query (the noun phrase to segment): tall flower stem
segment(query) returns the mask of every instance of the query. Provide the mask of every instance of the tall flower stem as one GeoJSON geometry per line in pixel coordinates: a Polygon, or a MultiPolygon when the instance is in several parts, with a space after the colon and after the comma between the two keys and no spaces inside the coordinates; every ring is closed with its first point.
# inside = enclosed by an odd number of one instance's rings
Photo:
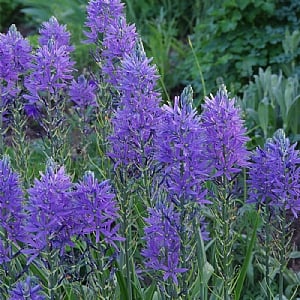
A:
{"type": "Polygon", "coordinates": [[[230,234],[230,228],[231,216],[229,215],[230,207],[230,197],[228,193],[227,194],[228,184],[229,184],[225,176],[223,176],[224,188],[223,194],[221,199],[223,204],[222,207],[222,218],[224,226],[224,230],[223,245],[222,244],[224,259],[223,267],[224,275],[224,284],[223,288],[224,292],[224,300],[229,300],[230,298],[230,279],[232,275],[231,274],[231,268],[230,266],[232,258],[231,250],[232,246],[230,234]]]}
{"type": "MultiPolygon", "coordinates": [[[[181,198],[180,205],[180,228],[181,248],[182,268],[187,269],[187,257],[186,248],[188,243],[187,238],[187,234],[185,226],[186,220],[186,213],[185,200],[181,198]]],[[[187,296],[188,292],[187,277],[187,272],[182,273],[181,288],[181,292],[183,296],[187,296]]]]}
{"type": "Polygon", "coordinates": [[[281,235],[280,244],[280,261],[279,280],[279,300],[283,300],[283,270],[285,266],[286,262],[286,247],[287,241],[286,237],[287,235],[286,228],[287,230],[286,217],[286,211],[285,206],[282,210],[282,218],[280,218],[280,222],[281,230],[279,233],[281,235]]]}
{"type": "Polygon", "coordinates": [[[232,252],[232,248],[234,237],[231,231],[232,223],[235,218],[236,217],[232,215],[235,207],[232,207],[234,203],[231,198],[230,187],[230,183],[224,174],[221,178],[221,183],[217,187],[218,191],[217,194],[217,200],[214,213],[216,217],[217,227],[216,251],[217,257],[217,266],[219,270],[219,274],[223,281],[222,294],[224,300],[230,300],[231,288],[231,282],[234,275],[231,266],[233,258],[232,252]]]}
{"type": "Polygon", "coordinates": [[[270,276],[269,259],[270,253],[271,233],[271,227],[270,223],[271,215],[270,206],[268,202],[267,201],[265,209],[266,211],[265,219],[266,225],[265,223],[266,229],[266,236],[265,255],[265,266],[266,270],[265,275],[266,279],[267,299],[270,300],[271,300],[270,283],[270,276]]]}
{"type": "Polygon", "coordinates": [[[12,141],[14,147],[15,155],[14,159],[17,165],[18,171],[22,178],[25,188],[28,188],[30,184],[30,177],[28,173],[29,157],[30,156],[28,143],[26,139],[26,129],[27,119],[24,113],[23,106],[20,101],[15,101],[12,113],[13,114],[12,127],[13,134],[12,141]]]}
{"type": "Polygon", "coordinates": [[[131,279],[132,278],[131,271],[131,265],[130,261],[131,257],[131,249],[130,245],[131,237],[131,226],[130,221],[131,211],[130,213],[131,205],[131,198],[128,194],[130,193],[126,189],[127,185],[126,178],[124,178],[124,174],[120,174],[123,178],[118,177],[119,184],[120,198],[119,205],[120,205],[121,227],[122,235],[125,239],[124,246],[124,251],[125,269],[127,288],[127,295],[129,300],[133,299],[131,279]]]}

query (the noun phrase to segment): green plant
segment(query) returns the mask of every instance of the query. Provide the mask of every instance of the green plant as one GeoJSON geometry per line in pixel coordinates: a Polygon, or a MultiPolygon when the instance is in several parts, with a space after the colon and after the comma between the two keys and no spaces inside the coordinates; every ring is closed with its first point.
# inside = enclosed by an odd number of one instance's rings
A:
{"type": "Polygon", "coordinates": [[[0,32],[6,31],[9,26],[13,23],[16,23],[20,17],[20,15],[18,14],[20,6],[18,2],[19,1],[1,0],[0,1],[0,32]]]}
{"type": "Polygon", "coordinates": [[[300,88],[299,79],[297,75],[287,78],[283,76],[281,72],[278,74],[273,74],[270,67],[265,70],[259,69],[258,75],[254,75],[254,81],[251,81],[247,87],[246,87],[242,97],[241,104],[246,115],[246,124],[249,129],[251,129],[251,133],[253,146],[260,144],[267,138],[273,135],[277,128],[283,128],[292,138],[295,141],[299,140],[300,124],[298,116],[300,109],[300,88]]]}
{"type": "MultiPolygon", "coordinates": [[[[223,81],[230,89],[233,93],[240,93],[243,85],[247,84],[254,74],[258,72],[259,67],[265,68],[270,65],[275,72],[282,68],[282,63],[292,63],[296,66],[300,58],[297,46],[298,37],[292,33],[291,39],[293,39],[293,52],[284,50],[287,48],[281,44],[285,34],[286,30],[292,31],[297,29],[299,25],[299,21],[294,17],[299,11],[299,6],[291,5],[296,1],[276,1],[272,0],[264,1],[257,1],[249,0],[245,1],[233,0],[228,0],[220,2],[216,2],[207,9],[205,18],[195,26],[194,32],[190,37],[196,53],[197,58],[202,68],[208,93],[214,90],[217,81],[223,81]],[[281,54],[285,51],[284,60],[281,54]]],[[[180,72],[183,76],[181,80],[185,83],[192,81],[196,92],[202,92],[203,88],[199,79],[197,67],[195,63],[195,58],[191,55],[187,53],[187,58],[179,68],[180,72]]]]}

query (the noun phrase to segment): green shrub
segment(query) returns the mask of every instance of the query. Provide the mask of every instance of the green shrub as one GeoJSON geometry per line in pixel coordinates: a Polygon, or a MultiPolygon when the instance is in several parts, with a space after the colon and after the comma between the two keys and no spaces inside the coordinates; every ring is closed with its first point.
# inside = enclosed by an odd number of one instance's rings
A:
{"type": "MultiPolygon", "coordinates": [[[[270,65],[276,73],[286,64],[297,64],[300,60],[300,56],[299,49],[295,49],[293,53],[286,51],[282,41],[289,30],[291,33],[299,27],[300,22],[297,16],[300,12],[299,1],[249,0],[228,0],[216,2],[207,10],[207,14],[205,19],[195,27],[195,31],[191,38],[196,54],[198,60],[201,65],[208,91],[211,91],[216,85],[216,81],[223,82],[235,93],[240,92],[243,85],[247,84],[253,75],[257,73],[260,67],[265,68],[270,65]]],[[[202,90],[196,65],[195,60],[192,55],[187,55],[186,59],[179,69],[181,74],[183,74],[182,80],[184,84],[193,81],[193,86],[198,92],[202,90]]],[[[291,36],[290,39],[296,41],[299,35],[291,36]]],[[[299,68],[294,67],[293,72],[299,72],[299,68]]]]}

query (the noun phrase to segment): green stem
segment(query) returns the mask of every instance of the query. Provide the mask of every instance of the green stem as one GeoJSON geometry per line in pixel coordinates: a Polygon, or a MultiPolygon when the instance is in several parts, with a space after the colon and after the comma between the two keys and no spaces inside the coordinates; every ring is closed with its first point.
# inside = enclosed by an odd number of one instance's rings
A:
{"type": "Polygon", "coordinates": [[[270,207],[268,202],[266,205],[266,219],[267,217],[266,224],[266,242],[265,249],[266,255],[265,259],[266,275],[266,281],[267,295],[267,299],[270,300],[271,300],[270,284],[269,267],[269,258],[270,252],[271,234],[271,228],[269,220],[271,219],[270,216],[270,207]]]}
{"type": "Polygon", "coordinates": [[[126,276],[128,295],[129,299],[131,300],[133,299],[132,294],[131,278],[130,265],[130,259],[129,250],[130,252],[129,244],[129,240],[130,236],[129,231],[129,227],[127,221],[127,213],[125,210],[124,219],[124,225],[125,233],[124,231],[125,243],[125,256],[126,272],[126,276]]]}
{"type": "Polygon", "coordinates": [[[219,261],[218,261],[221,274],[219,275],[223,280],[223,294],[224,300],[230,300],[230,292],[231,280],[233,277],[231,265],[232,257],[232,235],[230,231],[231,223],[233,219],[231,215],[231,210],[230,187],[230,183],[224,174],[222,177],[222,186],[219,187],[219,196],[217,200],[216,214],[219,215],[219,220],[220,224],[218,225],[219,229],[217,242],[218,240],[219,242],[217,246],[220,254],[219,261]],[[218,210],[221,208],[221,211],[218,210]]]}
{"type": "Polygon", "coordinates": [[[207,261],[204,244],[201,232],[201,228],[199,223],[198,225],[194,219],[193,224],[193,226],[196,237],[196,245],[197,253],[196,251],[198,266],[199,279],[200,289],[200,299],[205,300],[207,300],[207,290],[206,286],[204,270],[205,270],[205,265],[207,261]]]}
{"type": "Polygon", "coordinates": [[[125,261],[125,265],[126,281],[127,285],[128,299],[131,300],[133,299],[132,290],[131,278],[130,263],[130,247],[129,242],[131,238],[130,229],[130,222],[129,224],[128,219],[130,216],[130,205],[128,197],[128,194],[125,187],[126,187],[126,183],[124,183],[120,182],[122,200],[120,201],[120,205],[122,213],[122,218],[123,236],[125,239],[124,253],[125,261]]]}
{"type": "MultiPolygon", "coordinates": [[[[187,240],[187,236],[186,232],[185,223],[186,222],[185,217],[186,211],[184,205],[184,199],[182,199],[180,205],[180,233],[181,243],[180,248],[181,246],[182,267],[188,269],[187,266],[187,256],[186,252],[187,240]]],[[[186,295],[188,294],[187,289],[187,272],[183,272],[185,273],[182,273],[182,277],[181,292],[184,294],[182,295],[186,295]]]]}
{"type": "Polygon", "coordinates": [[[225,193],[224,197],[225,196],[222,208],[222,216],[224,228],[223,250],[224,260],[223,266],[224,276],[224,284],[223,288],[224,292],[224,300],[230,299],[230,266],[229,268],[230,262],[231,249],[230,244],[230,233],[229,222],[228,205],[228,201],[226,193],[225,193]]]}
{"type": "Polygon", "coordinates": [[[280,257],[280,261],[279,280],[279,300],[283,300],[283,270],[285,266],[286,262],[285,260],[286,256],[285,250],[286,246],[286,211],[284,207],[283,210],[283,217],[280,223],[282,227],[281,238],[280,257]]]}
{"type": "Polygon", "coordinates": [[[49,248],[47,255],[48,260],[49,276],[48,282],[49,298],[50,300],[54,300],[54,291],[53,289],[55,284],[54,280],[53,269],[51,263],[53,262],[53,258],[51,256],[52,252],[49,248]]]}

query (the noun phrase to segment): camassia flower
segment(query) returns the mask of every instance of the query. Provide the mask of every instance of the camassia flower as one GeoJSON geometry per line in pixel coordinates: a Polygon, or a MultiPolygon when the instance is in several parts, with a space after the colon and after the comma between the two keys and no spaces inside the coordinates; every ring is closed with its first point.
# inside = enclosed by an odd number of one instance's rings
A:
{"type": "Polygon", "coordinates": [[[23,235],[22,227],[22,223],[24,218],[23,211],[23,207],[22,203],[24,199],[19,177],[17,173],[13,172],[11,168],[10,163],[8,157],[4,157],[4,158],[0,160],[0,227],[2,232],[4,230],[6,237],[11,241],[15,242],[20,239],[23,235]]]}
{"type": "Polygon", "coordinates": [[[6,35],[1,33],[0,34],[0,96],[2,99],[2,103],[6,104],[12,101],[19,91],[18,80],[28,71],[30,63],[31,57],[31,47],[28,41],[22,37],[22,36],[17,30],[16,25],[11,25],[6,35]]]}
{"type": "Polygon", "coordinates": [[[146,259],[146,267],[155,271],[161,272],[162,276],[165,281],[169,278],[178,286],[178,280],[177,276],[181,273],[188,271],[184,268],[180,268],[180,237],[179,233],[180,223],[180,215],[174,211],[174,208],[172,204],[168,206],[159,203],[156,208],[149,209],[149,217],[145,219],[146,223],[145,230],[144,228],[146,245],[144,251],[143,249],[142,254],[146,259]]]}
{"type": "Polygon", "coordinates": [[[92,43],[96,43],[101,36],[105,33],[107,29],[113,21],[118,19],[124,16],[124,5],[118,0],[90,0],[87,7],[87,20],[85,24],[90,30],[84,34],[88,37],[88,42],[92,43]]]}
{"type": "Polygon", "coordinates": [[[163,108],[162,120],[157,127],[157,135],[155,141],[155,158],[162,167],[162,175],[164,179],[165,185],[168,190],[170,198],[178,204],[183,200],[187,202],[192,201],[202,204],[209,203],[205,198],[206,193],[202,187],[204,181],[208,174],[207,164],[204,159],[203,150],[206,143],[196,110],[192,109],[192,92],[191,87],[187,87],[182,94],[181,98],[175,97],[174,107],[164,105],[163,108]]]}
{"type": "Polygon", "coordinates": [[[95,57],[97,61],[101,66],[102,72],[106,75],[105,79],[111,84],[116,85],[117,83],[118,71],[121,61],[127,53],[130,53],[134,48],[137,39],[137,35],[135,25],[131,25],[127,24],[123,4],[118,0],[109,1],[107,0],[93,0],[95,1],[90,1],[87,7],[87,21],[85,24],[90,30],[84,34],[88,37],[88,43],[95,43],[98,45],[95,57]]]}
{"type": "Polygon", "coordinates": [[[77,108],[85,110],[89,107],[96,107],[98,106],[97,102],[96,97],[97,84],[93,81],[87,79],[84,75],[80,75],[77,80],[73,80],[69,91],[70,98],[77,108]]]}
{"type": "Polygon", "coordinates": [[[127,25],[125,17],[120,17],[117,19],[113,19],[111,23],[108,26],[104,36],[102,45],[103,49],[101,55],[104,61],[102,71],[108,76],[107,80],[113,85],[118,85],[118,76],[123,76],[124,73],[119,74],[120,70],[119,69],[123,58],[134,49],[137,39],[137,35],[135,25],[127,25]]]}
{"type": "Polygon", "coordinates": [[[43,29],[41,30],[40,45],[33,57],[31,64],[31,72],[29,76],[25,78],[25,86],[28,92],[24,97],[28,102],[26,109],[28,114],[37,116],[41,113],[43,109],[49,109],[48,107],[51,99],[62,97],[62,92],[64,92],[73,78],[72,74],[74,63],[71,59],[70,52],[73,48],[69,44],[69,34],[64,27],[59,25],[55,18],[51,18],[49,22],[44,23],[43,29]],[[55,35],[55,30],[58,33],[55,35]]]}
{"type": "Polygon", "coordinates": [[[28,299],[33,300],[44,300],[45,298],[41,293],[41,289],[40,285],[35,283],[34,281],[35,281],[33,277],[28,276],[25,281],[19,281],[16,285],[10,292],[10,296],[9,300],[24,300],[28,299]]]}
{"type": "Polygon", "coordinates": [[[142,49],[138,49],[123,59],[119,72],[118,88],[121,94],[121,98],[120,105],[112,119],[113,132],[109,138],[111,149],[109,155],[115,163],[115,168],[119,165],[126,167],[130,166],[137,169],[147,167],[152,160],[154,152],[154,146],[153,141],[155,134],[155,129],[159,120],[161,112],[159,105],[160,97],[154,88],[157,78],[155,71],[155,67],[150,65],[150,61],[146,56],[142,49]]]}
{"type": "Polygon", "coordinates": [[[60,25],[56,18],[52,16],[47,23],[45,21],[39,31],[40,35],[39,40],[39,44],[42,46],[47,46],[50,40],[54,41],[56,45],[58,48],[62,46],[66,48],[66,51],[71,52],[74,50],[74,46],[70,46],[70,39],[71,35],[70,34],[67,30],[66,25],[60,25]]]}
{"type": "Polygon", "coordinates": [[[299,216],[300,206],[300,159],[299,150],[296,150],[296,144],[291,145],[289,140],[282,129],[278,129],[272,138],[266,141],[264,148],[257,148],[252,156],[249,173],[249,193],[250,197],[249,202],[254,203],[268,204],[272,207],[278,207],[287,210],[291,210],[295,217],[299,216]]]}
{"type": "Polygon", "coordinates": [[[72,186],[70,178],[65,172],[63,166],[58,169],[50,161],[47,166],[45,174],[41,174],[41,179],[35,179],[33,187],[28,189],[29,199],[28,203],[25,208],[28,215],[24,228],[28,235],[22,241],[28,245],[28,249],[23,252],[32,255],[29,261],[30,261],[42,251],[49,247],[50,250],[54,248],[64,250],[65,245],[72,245],[71,240],[71,236],[74,229],[74,223],[73,219],[74,209],[71,190],[72,186]]]}
{"type": "Polygon", "coordinates": [[[225,175],[228,180],[231,180],[235,174],[239,173],[243,167],[247,166],[248,152],[245,145],[248,140],[246,136],[246,131],[243,126],[243,122],[240,115],[240,110],[236,108],[234,99],[229,99],[225,89],[221,89],[215,96],[211,96],[211,98],[206,97],[205,102],[202,107],[203,111],[201,115],[201,124],[204,128],[204,136],[206,143],[206,158],[210,163],[210,165],[213,171],[212,177],[217,177],[225,175]]]}
{"type": "Polygon", "coordinates": [[[76,184],[74,193],[76,212],[77,210],[76,219],[77,224],[76,227],[76,234],[88,234],[95,233],[96,239],[96,243],[100,242],[102,238],[107,244],[112,244],[116,249],[115,241],[123,240],[118,234],[119,225],[117,224],[118,214],[118,208],[114,193],[112,193],[110,183],[106,181],[99,183],[93,172],[86,172],[81,182],[76,184]]]}

